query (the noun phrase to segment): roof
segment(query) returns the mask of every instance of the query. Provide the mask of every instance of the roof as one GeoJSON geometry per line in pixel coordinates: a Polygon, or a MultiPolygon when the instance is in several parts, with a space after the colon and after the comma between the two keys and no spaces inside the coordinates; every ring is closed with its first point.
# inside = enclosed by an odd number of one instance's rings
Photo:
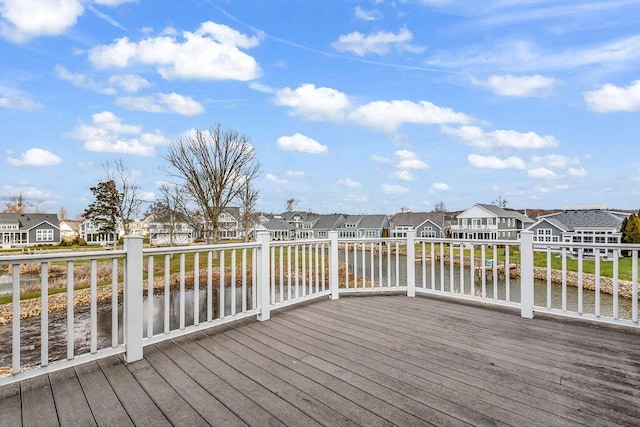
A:
{"type": "MultiPolygon", "coordinates": [[[[376,229],[383,228],[385,220],[387,219],[386,215],[381,214],[379,215],[362,215],[358,216],[359,220],[357,227],[361,229],[376,229]]],[[[346,220],[348,221],[351,216],[346,220]]]]}
{"type": "Polygon", "coordinates": [[[623,219],[619,212],[613,212],[605,210],[595,209],[586,209],[584,210],[570,210],[548,215],[541,218],[561,228],[566,231],[572,231],[581,228],[605,228],[609,229],[614,228],[619,229],[623,219]]]}
{"type": "Polygon", "coordinates": [[[430,221],[440,227],[444,226],[446,215],[444,212],[408,212],[406,213],[398,213],[393,216],[390,221],[392,228],[400,226],[411,226],[412,228],[416,228],[425,222],[430,221]]]}
{"type": "Polygon", "coordinates": [[[270,231],[279,230],[285,230],[289,231],[297,229],[295,226],[282,219],[278,218],[274,218],[261,225],[267,230],[272,230],[270,231]]]}
{"type": "Polygon", "coordinates": [[[524,223],[531,223],[535,222],[532,219],[518,211],[510,209],[505,209],[495,205],[487,204],[475,204],[487,210],[492,213],[498,217],[503,218],[514,218],[524,223]]]}
{"type": "Polygon", "coordinates": [[[31,229],[44,222],[47,222],[59,229],[59,222],[57,214],[38,213],[25,213],[21,214],[11,213],[0,213],[0,222],[7,224],[18,224],[19,229],[26,230],[31,229]]]}
{"type": "Polygon", "coordinates": [[[313,228],[321,230],[332,230],[340,227],[344,224],[345,220],[343,215],[339,214],[331,214],[329,215],[321,215],[317,218],[317,222],[315,224],[313,228]]]}

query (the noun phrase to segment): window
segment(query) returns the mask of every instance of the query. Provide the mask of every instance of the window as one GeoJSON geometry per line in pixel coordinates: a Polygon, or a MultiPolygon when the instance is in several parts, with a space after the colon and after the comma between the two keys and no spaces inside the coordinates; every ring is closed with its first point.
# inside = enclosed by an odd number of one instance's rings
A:
{"type": "Polygon", "coordinates": [[[376,238],[377,236],[376,230],[366,230],[365,233],[365,237],[368,238],[376,238]]]}
{"type": "Polygon", "coordinates": [[[328,235],[327,231],[319,231],[317,232],[318,238],[324,238],[328,237],[328,235]]]}
{"type": "Polygon", "coordinates": [[[53,241],[54,237],[53,229],[40,229],[36,230],[36,241],[39,242],[48,242],[53,241]]]}

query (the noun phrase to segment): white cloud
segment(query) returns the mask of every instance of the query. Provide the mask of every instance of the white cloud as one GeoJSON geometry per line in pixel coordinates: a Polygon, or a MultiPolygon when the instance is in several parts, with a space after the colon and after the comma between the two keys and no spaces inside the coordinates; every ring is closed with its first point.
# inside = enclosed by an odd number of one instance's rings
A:
{"type": "Polygon", "coordinates": [[[382,192],[386,194],[404,194],[410,191],[409,190],[409,189],[405,187],[398,185],[383,184],[381,187],[382,192]]]}
{"type": "Polygon", "coordinates": [[[6,158],[8,163],[15,166],[47,166],[56,165],[62,163],[62,158],[52,152],[38,148],[32,148],[23,153],[19,158],[10,157],[6,158]]]}
{"type": "Polygon", "coordinates": [[[54,67],[55,75],[61,80],[69,82],[75,86],[95,92],[110,95],[115,93],[115,89],[103,85],[97,82],[85,74],[71,72],[61,65],[59,64],[54,67]]]}
{"type": "Polygon", "coordinates": [[[399,169],[426,169],[430,166],[418,158],[417,154],[408,150],[402,149],[404,150],[399,150],[394,153],[398,159],[398,163],[395,165],[399,169]]]}
{"type": "Polygon", "coordinates": [[[194,32],[183,31],[181,41],[171,35],[165,35],[134,42],[125,37],[118,39],[111,44],[98,46],[92,49],[89,54],[89,60],[98,68],[125,68],[137,63],[155,66],[160,75],[165,79],[232,80],[248,81],[257,78],[261,72],[254,58],[240,50],[255,47],[258,43],[258,38],[247,36],[227,26],[208,21],[204,23],[194,32]]]}
{"type": "Polygon", "coordinates": [[[509,74],[507,75],[492,75],[485,81],[474,79],[472,81],[475,85],[487,87],[493,91],[497,95],[512,97],[526,97],[545,96],[550,94],[552,88],[558,84],[557,80],[553,78],[545,77],[539,74],[526,76],[514,76],[509,74]]]}
{"type": "Polygon", "coordinates": [[[205,111],[203,106],[192,98],[175,93],[158,93],[153,96],[137,97],[120,97],[116,99],[116,104],[124,108],[132,110],[137,110],[155,113],[166,113],[170,112],[188,116],[192,116],[200,114],[205,111]]]}
{"type": "Polygon", "coordinates": [[[266,176],[267,180],[279,184],[283,184],[288,183],[288,180],[280,178],[273,174],[269,173],[266,176]]]}
{"type": "Polygon", "coordinates": [[[83,145],[86,151],[119,153],[146,156],[154,156],[156,145],[162,145],[168,143],[168,140],[159,130],[152,133],[144,132],[141,126],[126,124],[117,116],[111,112],[107,111],[91,115],[93,125],[79,125],[72,131],[67,134],[67,136],[83,141],[83,145]]]}
{"type": "Polygon", "coordinates": [[[138,1],[136,0],[92,0],[97,4],[107,6],[117,6],[126,3],[130,3],[138,1]]]}
{"type": "Polygon", "coordinates": [[[550,191],[550,189],[546,187],[538,185],[534,187],[534,191],[538,193],[549,193],[550,191]]]}
{"type": "Polygon", "coordinates": [[[468,141],[470,145],[480,148],[503,148],[526,149],[533,149],[555,147],[559,145],[559,141],[552,135],[543,136],[531,131],[525,133],[512,130],[498,130],[487,132],[476,126],[462,126],[458,128],[445,127],[441,128],[443,133],[456,136],[468,141]]]}
{"type": "Polygon", "coordinates": [[[554,187],[558,190],[563,191],[569,188],[569,185],[567,184],[559,184],[554,187]]]}
{"type": "Polygon", "coordinates": [[[456,123],[463,124],[470,123],[472,118],[462,113],[456,112],[450,108],[440,107],[428,101],[423,101],[416,103],[406,100],[394,100],[390,101],[375,101],[361,106],[357,108],[349,114],[349,119],[361,125],[391,133],[396,131],[399,126],[406,123],[423,125],[456,123]]]}
{"type": "Polygon", "coordinates": [[[528,175],[530,178],[539,179],[558,179],[561,177],[560,176],[551,170],[547,168],[542,167],[540,168],[531,169],[528,171],[528,175]]]}
{"type": "Polygon", "coordinates": [[[346,179],[341,179],[337,182],[345,187],[356,188],[361,186],[361,183],[354,180],[352,180],[349,178],[344,178],[346,179]]]}
{"type": "Polygon", "coordinates": [[[141,89],[146,88],[152,86],[152,85],[149,81],[142,77],[134,74],[118,74],[110,77],[109,82],[113,85],[118,86],[124,90],[124,91],[133,93],[137,92],[141,89]]]}
{"type": "Polygon", "coordinates": [[[396,178],[403,180],[409,181],[414,180],[416,179],[411,172],[412,171],[404,170],[399,170],[394,173],[394,174],[396,178]]]}
{"type": "Polygon", "coordinates": [[[371,155],[369,158],[373,161],[377,163],[383,163],[387,164],[392,162],[391,159],[387,158],[387,157],[376,155],[371,155]]]}
{"type": "Polygon", "coordinates": [[[549,154],[551,155],[533,157],[532,160],[537,163],[542,163],[545,167],[562,168],[572,165],[578,165],[580,162],[579,158],[575,157],[570,157],[562,155],[554,154],[549,154]]]}
{"type": "Polygon", "coordinates": [[[28,112],[36,111],[42,108],[41,104],[34,101],[20,91],[8,88],[0,85],[0,107],[28,112]]]}
{"type": "Polygon", "coordinates": [[[269,86],[265,84],[254,82],[253,82],[249,84],[249,87],[254,90],[263,93],[272,94],[276,93],[276,90],[270,86],[269,86]]]}
{"type": "Polygon", "coordinates": [[[363,10],[360,6],[356,6],[355,10],[355,14],[356,18],[366,21],[374,21],[382,18],[383,14],[379,10],[375,9],[371,10],[363,10]]]}
{"type": "Polygon", "coordinates": [[[469,154],[467,158],[470,164],[476,168],[497,169],[525,169],[526,165],[524,161],[517,157],[513,156],[503,159],[501,159],[495,156],[486,156],[475,154],[469,154]]]}
{"type": "Polygon", "coordinates": [[[13,42],[22,43],[26,42],[33,38],[41,36],[52,36],[62,34],[76,23],[77,19],[84,11],[81,0],[1,0],[0,5],[0,35],[13,42]]]}
{"type": "Polygon", "coordinates": [[[616,112],[640,112],[640,80],[637,80],[625,87],[621,87],[608,83],[604,85],[599,89],[594,91],[584,93],[584,99],[589,109],[593,111],[601,113],[616,112]]]}
{"type": "Polygon", "coordinates": [[[328,150],[327,146],[321,144],[313,139],[299,133],[296,133],[291,136],[283,136],[277,139],[277,144],[280,150],[287,151],[303,152],[306,153],[315,154],[326,153],[328,150]]]}
{"type": "Polygon", "coordinates": [[[339,51],[350,52],[358,56],[364,56],[368,54],[384,55],[388,53],[393,49],[400,53],[403,52],[420,53],[424,52],[425,48],[421,46],[414,45],[410,43],[413,38],[413,34],[407,28],[402,28],[397,34],[384,31],[380,31],[369,35],[365,35],[359,32],[355,32],[345,35],[341,35],[336,42],[332,42],[332,47],[339,51]]]}
{"type": "Polygon", "coordinates": [[[304,84],[294,90],[287,88],[277,91],[274,100],[276,105],[291,107],[291,114],[311,120],[325,120],[338,121],[344,119],[344,111],[349,107],[350,103],[348,97],[343,93],[332,88],[322,87],[316,88],[314,84],[304,84]]]}
{"type": "Polygon", "coordinates": [[[305,172],[303,171],[297,171],[289,170],[284,173],[288,176],[300,177],[304,177],[305,176],[305,172]]]}
{"type": "Polygon", "coordinates": [[[569,176],[575,178],[579,178],[586,177],[588,174],[586,170],[584,168],[580,167],[581,168],[569,168],[567,172],[569,176]]]}
{"type": "Polygon", "coordinates": [[[448,191],[450,188],[448,184],[440,182],[436,182],[431,185],[431,186],[428,192],[432,194],[439,191],[448,191]]]}

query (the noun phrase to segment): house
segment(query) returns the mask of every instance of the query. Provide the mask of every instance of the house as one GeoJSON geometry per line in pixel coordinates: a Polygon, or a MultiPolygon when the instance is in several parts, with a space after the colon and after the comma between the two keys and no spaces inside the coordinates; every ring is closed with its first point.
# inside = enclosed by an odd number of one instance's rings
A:
{"type": "Polygon", "coordinates": [[[0,213],[0,243],[4,249],[19,246],[52,245],[59,244],[61,240],[59,221],[56,214],[36,213],[25,213],[21,214],[11,213],[0,213]]]}
{"type": "Polygon", "coordinates": [[[479,240],[515,240],[519,238],[519,232],[531,225],[534,221],[525,215],[515,210],[505,209],[495,205],[485,204],[476,204],[457,215],[457,224],[451,224],[451,230],[452,238],[456,239],[479,240]]]}
{"type": "Polygon", "coordinates": [[[285,220],[279,217],[274,217],[265,222],[261,221],[256,225],[255,230],[258,231],[262,231],[264,230],[269,231],[271,240],[283,241],[284,240],[294,240],[296,233],[296,227],[285,220]]]}
{"type": "Polygon", "coordinates": [[[117,231],[110,231],[108,232],[101,230],[97,224],[90,220],[84,220],[80,226],[80,237],[85,240],[89,244],[99,244],[105,246],[114,244],[119,237],[117,231]]]}
{"type": "MultiPolygon", "coordinates": [[[[620,228],[622,221],[630,214],[621,212],[611,211],[604,208],[594,209],[570,209],[540,217],[535,223],[526,228],[534,233],[534,242],[544,243],[549,242],[609,244],[621,244],[622,235],[620,228]]],[[[593,248],[584,248],[584,255],[593,255],[593,248]]],[[[602,255],[609,257],[613,255],[613,249],[602,255]]],[[[572,254],[577,255],[577,248],[571,248],[572,254]]]]}
{"type": "Polygon", "coordinates": [[[79,220],[73,220],[65,219],[59,222],[59,228],[60,226],[61,239],[67,241],[71,241],[76,239],[80,237],[80,227],[83,221],[79,220]]]}
{"type": "Polygon", "coordinates": [[[336,230],[341,227],[345,220],[344,216],[340,214],[321,215],[313,214],[307,214],[302,222],[302,226],[296,230],[296,239],[324,239],[328,238],[328,231],[336,230]]]}
{"type": "Polygon", "coordinates": [[[161,216],[152,215],[144,220],[148,228],[149,241],[152,245],[161,246],[187,245],[192,244],[197,237],[197,231],[187,221],[183,215],[177,214],[172,219],[169,215],[161,216]]]}
{"type": "Polygon", "coordinates": [[[338,228],[339,238],[349,239],[374,238],[381,238],[388,237],[390,227],[389,220],[386,215],[348,215],[345,219],[341,227],[338,228]]]}
{"type": "Polygon", "coordinates": [[[445,236],[444,231],[447,215],[443,212],[411,212],[405,211],[392,216],[390,220],[390,236],[394,238],[405,238],[408,230],[416,230],[416,237],[423,238],[441,238],[445,236]]]}
{"type": "Polygon", "coordinates": [[[244,236],[244,230],[242,229],[240,209],[239,207],[226,207],[218,218],[218,238],[221,240],[233,240],[242,239],[244,236]]]}

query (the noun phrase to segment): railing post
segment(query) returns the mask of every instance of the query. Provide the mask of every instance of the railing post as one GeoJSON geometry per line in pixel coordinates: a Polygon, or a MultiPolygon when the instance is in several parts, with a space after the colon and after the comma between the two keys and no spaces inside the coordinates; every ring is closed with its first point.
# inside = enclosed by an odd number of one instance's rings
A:
{"type": "Polygon", "coordinates": [[[143,248],[143,240],[142,236],[125,236],[124,241],[124,248],[126,252],[125,263],[124,286],[124,342],[126,347],[125,362],[130,363],[143,359],[143,248]]]}
{"type": "Polygon", "coordinates": [[[339,272],[338,249],[338,238],[339,232],[334,230],[327,232],[330,240],[329,253],[329,285],[331,293],[330,296],[331,299],[339,299],[339,277],[338,270],[339,272]]]}
{"type": "Polygon", "coordinates": [[[521,263],[520,279],[521,283],[521,317],[528,318],[533,318],[534,294],[534,262],[533,239],[533,232],[529,231],[521,231],[521,245],[520,249],[521,263]]]}
{"type": "Polygon", "coordinates": [[[270,235],[268,231],[258,231],[256,239],[260,246],[258,249],[258,271],[257,278],[258,300],[258,305],[260,309],[260,312],[256,318],[260,321],[265,321],[270,319],[270,251],[269,249],[270,235]]]}
{"type": "Polygon", "coordinates": [[[415,242],[416,230],[407,230],[406,255],[406,260],[407,264],[406,268],[407,276],[407,297],[415,297],[415,242]]]}

